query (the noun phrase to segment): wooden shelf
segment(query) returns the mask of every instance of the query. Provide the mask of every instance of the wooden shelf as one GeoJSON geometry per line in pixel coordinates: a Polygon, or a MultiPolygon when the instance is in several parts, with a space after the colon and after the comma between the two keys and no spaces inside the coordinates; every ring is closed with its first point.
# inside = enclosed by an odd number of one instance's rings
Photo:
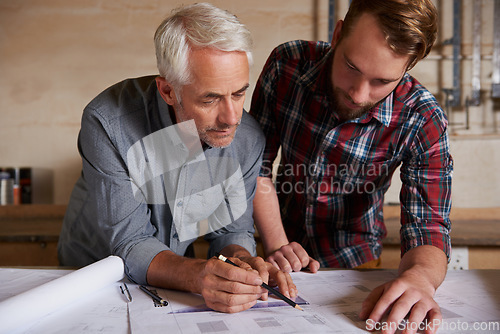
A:
{"type": "MultiPolygon", "coordinates": [[[[500,246],[500,208],[453,208],[450,216],[452,224],[452,228],[450,233],[453,246],[500,246]]],[[[400,239],[399,235],[400,225],[400,210],[399,206],[386,206],[384,209],[384,218],[387,229],[387,236],[384,240],[384,245],[400,245],[400,239]]]]}
{"type": "MultiPolygon", "coordinates": [[[[0,266],[57,266],[57,244],[66,208],[66,205],[11,205],[9,206],[0,206],[0,266]]],[[[451,215],[452,223],[452,246],[469,248],[470,268],[500,268],[500,208],[462,209],[454,208],[451,215]]],[[[388,234],[384,242],[384,250],[382,254],[382,266],[388,268],[396,268],[399,262],[400,244],[399,232],[400,226],[400,206],[385,206],[384,213],[388,234]]],[[[196,255],[203,258],[208,246],[205,242],[198,242],[194,244],[196,255]]],[[[259,255],[263,255],[262,246],[259,242],[259,238],[256,234],[259,255]]]]}
{"type": "MultiPolygon", "coordinates": [[[[450,215],[452,226],[450,234],[451,238],[452,247],[467,247],[469,256],[469,269],[500,269],[500,208],[453,208],[450,215]]],[[[385,268],[397,268],[400,260],[400,210],[399,206],[386,206],[384,209],[384,217],[387,229],[387,237],[383,240],[382,265],[385,268]]]]}
{"type": "Polygon", "coordinates": [[[0,206],[0,242],[17,242],[24,241],[28,242],[41,241],[53,241],[57,242],[66,208],[66,205],[30,205],[18,205],[0,206]]]}
{"type": "Polygon", "coordinates": [[[58,266],[57,251],[57,244],[66,207],[65,205],[25,205],[18,205],[0,206],[0,266],[58,266]]]}

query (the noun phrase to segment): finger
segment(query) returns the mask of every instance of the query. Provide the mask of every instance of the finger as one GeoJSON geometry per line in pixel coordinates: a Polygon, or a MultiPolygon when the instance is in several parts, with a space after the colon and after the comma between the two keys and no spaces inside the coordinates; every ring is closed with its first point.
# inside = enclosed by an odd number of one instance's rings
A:
{"type": "Polygon", "coordinates": [[[422,303],[418,303],[417,301],[408,298],[403,295],[393,306],[387,318],[387,322],[390,326],[391,330],[383,331],[383,333],[393,334],[395,330],[399,328],[404,329],[403,333],[411,334],[415,333],[416,330],[425,316],[427,310],[422,303]],[[407,319],[409,320],[402,325],[402,321],[403,321],[410,311],[414,318],[407,319]]]}
{"type": "Polygon", "coordinates": [[[239,267],[247,270],[250,269],[252,269],[252,266],[246,262],[241,260],[241,259],[235,257],[231,257],[228,259],[239,267]]]}
{"type": "Polygon", "coordinates": [[[310,257],[309,258],[309,263],[308,268],[310,272],[315,273],[319,270],[320,266],[320,263],[316,260],[310,257]]]}
{"type": "MultiPolygon", "coordinates": [[[[252,270],[249,265],[246,269],[235,266],[213,258],[207,261],[206,270],[216,276],[224,279],[230,282],[236,282],[251,286],[255,289],[262,284],[262,279],[259,274],[256,270],[252,270]]],[[[242,261],[235,258],[231,258],[231,262],[234,260],[236,265],[243,265],[242,261]]]]}
{"type": "Polygon", "coordinates": [[[269,271],[271,267],[271,266],[260,257],[253,257],[248,265],[257,271],[263,282],[268,282],[269,280],[269,271]]]}
{"type": "Polygon", "coordinates": [[[215,295],[215,291],[227,294],[250,295],[254,296],[254,298],[260,298],[262,292],[262,288],[257,285],[251,285],[229,280],[215,275],[208,275],[202,279],[202,294],[209,296],[213,298],[215,295]]]}
{"type": "Polygon", "coordinates": [[[250,302],[245,304],[234,306],[229,306],[222,304],[218,303],[214,303],[212,304],[206,303],[208,307],[216,311],[227,313],[236,313],[247,310],[255,305],[257,301],[253,301],[255,302],[250,302]]]}
{"type": "Polygon", "coordinates": [[[286,274],[288,288],[290,293],[290,297],[292,298],[296,298],[298,295],[298,289],[294,283],[293,282],[292,277],[288,274],[286,274]]]}
{"type": "Polygon", "coordinates": [[[430,309],[422,303],[417,303],[412,309],[406,325],[402,334],[412,334],[423,331],[427,334],[435,334],[439,327],[442,322],[442,315],[439,306],[435,303],[430,309]]]}
{"type": "MultiPolygon", "coordinates": [[[[388,312],[396,301],[401,302],[399,310],[397,313],[393,313],[394,315],[402,313],[406,303],[411,303],[406,300],[398,301],[405,291],[405,284],[400,281],[396,280],[392,282],[382,285],[382,293],[379,297],[370,314],[369,318],[376,321],[380,321],[384,314],[388,312]]],[[[410,310],[411,306],[405,309],[407,313],[410,310]]],[[[415,299],[411,305],[413,305],[418,299],[415,299]]],[[[405,313],[402,317],[403,317],[407,314],[405,313]]]]}
{"type": "Polygon", "coordinates": [[[216,295],[208,296],[204,296],[206,305],[212,309],[218,311],[228,313],[233,313],[240,312],[246,310],[250,308],[256,304],[258,298],[252,298],[248,300],[240,296],[234,295],[234,297],[221,295],[215,296],[216,295]]]}
{"type": "Polygon", "coordinates": [[[289,273],[286,273],[282,271],[273,271],[275,272],[271,272],[271,275],[278,286],[279,289],[282,294],[289,298],[293,298],[296,297],[297,293],[297,289],[289,273]]]}
{"type": "Polygon", "coordinates": [[[275,262],[278,264],[278,269],[285,272],[291,272],[293,269],[292,264],[290,263],[288,258],[280,251],[278,251],[273,255],[274,257],[275,262]]]}
{"type": "MultiPolygon", "coordinates": [[[[367,298],[363,301],[361,309],[359,316],[361,320],[366,320],[372,312],[377,302],[383,293],[385,289],[383,285],[377,287],[371,291],[367,298]]],[[[377,321],[380,319],[371,319],[377,321]]]]}
{"type": "Polygon", "coordinates": [[[279,251],[283,254],[283,256],[289,264],[292,271],[299,272],[302,268],[307,266],[309,262],[309,257],[306,251],[302,247],[301,245],[295,242],[290,243],[290,244],[282,246],[279,251]]]}
{"type": "Polygon", "coordinates": [[[275,260],[273,255],[271,256],[270,256],[266,258],[266,262],[268,262],[272,264],[276,269],[280,270],[280,266],[279,265],[275,260]]]}
{"type": "MultiPolygon", "coordinates": [[[[208,275],[202,279],[202,286],[201,293],[206,300],[232,306],[249,302],[253,300],[256,300],[261,297],[262,289],[260,286],[250,285],[234,281],[232,281],[213,275],[208,275]]],[[[234,269],[243,270],[239,268],[234,269]]]]}
{"type": "MultiPolygon", "coordinates": [[[[397,327],[405,318],[412,308],[412,307],[416,301],[408,300],[408,298],[402,297],[394,304],[388,316],[387,321],[388,323],[393,324],[397,327]]],[[[417,314],[416,319],[421,315],[421,309],[417,314]]],[[[423,320],[423,315],[422,317],[420,320],[423,320]]]]}
{"type": "MultiPolygon", "coordinates": [[[[269,270],[277,270],[277,269],[268,263],[264,261],[265,260],[260,257],[253,257],[247,260],[249,260],[250,261],[249,266],[258,272],[258,273],[262,280],[262,282],[269,282],[269,270]]],[[[263,300],[267,300],[268,295],[268,291],[262,287],[261,292],[262,294],[261,299],[263,300]]]]}
{"type": "Polygon", "coordinates": [[[428,319],[427,323],[422,323],[426,317],[428,313],[432,312],[433,317],[440,317],[440,313],[439,306],[433,302],[430,306],[426,302],[418,301],[411,309],[410,314],[403,334],[413,334],[417,332],[420,328],[427,329],[428,319]]]}
{"type": "Polygon", "coordinates": [[[436,307],[432,308],[427,314],[427,320],[430,326],[426,326],[425,333],[428,334],[432,334],[436,333],[443,320],[441,311],[438,305],[436,303],[436,307]]]}

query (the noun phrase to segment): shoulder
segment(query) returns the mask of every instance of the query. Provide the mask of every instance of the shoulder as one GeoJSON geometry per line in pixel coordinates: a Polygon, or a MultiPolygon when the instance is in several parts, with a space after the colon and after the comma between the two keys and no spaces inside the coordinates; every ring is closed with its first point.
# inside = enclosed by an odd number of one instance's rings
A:
{"type": "Polygon", "coordinates": [[[241,123],[234,139],[237,141],[238,146],[251,147],[257,146],[262,147],[265,145],[265,137],[263,132],[258,122],[254,118],[254,117],[245,111],[243,113],[241,123]]]}
{"type": "Polygon", "coordinates": [[[144,108],[155,95],[156,87],[155,76],[143,76],[145,77],[132,78],[126,79],[107,88],[93,99],[85,108],[85,113],[96,113],[103,117],[110,119],[116,117],[120,117],[131,112],[144,111],[144,108]]]}
{"type": "Polygon", "coordinates": [[[405,113],[408,118],[418,117],[424,125],[430,121],[440,124],[441,127],[446,128],[447,126],[447,121],[446,116],[440,105],[432,93],[425,88],[419,81],[407,73],[395,91],[395,104],[401,104],[400,108],[396,108],[405,113]]]}
{"type": "Polygon", "coordinates": [[[247,169],[254,165],[257,160],[262,156],[265,146],[266,139],[257,121],[249,114],[245,111],[243,111],[242,120],[236,131],[235,136],[231,144],[227,149],[227,153],[237,157],[241,165],[247,169]]]}
{"type": "Polygon", "coordinates": [[[328,56],[331,49],[331,45],[327,43],[319,41],[311,41],[295,40],[280,45],[275,48],[269,57],[264,67],[258,82],[258,86],[264,88],[268,94],[275,94],[277,85],[283,84],[285,89],[289,83],[300,81],[303,75],[321,68],[328,56]]]}
{"type": "Polygon", "coordinates": [[[330,50],[331,47],[329,43],[324,42],[320,41],[314,41],[294,40],[282,44],[278,46],[274,49],[272,54],[276,60],[285,61],[309,61],[307,62],[316,61],[322,59],[326,53],[330,50]]]}
{"type": "Polygon", "coordinates": [[[127,79],[109,87],[102,92],[89,103],[84,109],[81,122],[81,129],[80,133],[82,142],[95,142],[97,137],[109,138],[118,149],[124,154],[128,148],[138,140],[148,135],[157,130],[159,113],[156,92],[155,75],[146,77],[127,79]]]}

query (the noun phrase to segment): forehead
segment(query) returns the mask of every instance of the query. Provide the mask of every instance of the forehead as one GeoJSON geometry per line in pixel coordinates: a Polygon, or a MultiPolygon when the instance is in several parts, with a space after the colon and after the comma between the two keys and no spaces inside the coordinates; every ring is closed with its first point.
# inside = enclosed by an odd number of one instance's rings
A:
{"type": "Polygon", "coordinates": [[[207,90],[218,93],[233,92],[242,88],[249,81],[249,68],[248,59],[246,53],[238,51],[228,52],[218,50],[211,48],[202,48],[191,51],[189,64],[192,78],[190,86],[203,91],[207,90]]]}
{"type": "Polygon", "coordinates": [[[350,33],[341,40],[338,46],[340,53],[350,61],[362,72],[378,78],[397,78],[403,75],[406,69],[410,56],[398,54],[391,49],[376,19],[373,15],[365,13],[355,23],[352,27],[350,33]]]}

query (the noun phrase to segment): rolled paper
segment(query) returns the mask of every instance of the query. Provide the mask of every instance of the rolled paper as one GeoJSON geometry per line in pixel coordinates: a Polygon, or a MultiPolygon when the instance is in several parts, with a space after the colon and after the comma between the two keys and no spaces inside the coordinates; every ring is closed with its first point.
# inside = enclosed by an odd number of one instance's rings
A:
{"type": "Polygon", "coordinates": [[[77,300],[101,289],[120,280],[124,277],[124,265],[122,259],[116,256],[110,256],[106,258],[56,279],[0,302],[0,333],[9,333],[22,326],[23,327],[77,300]]]}

